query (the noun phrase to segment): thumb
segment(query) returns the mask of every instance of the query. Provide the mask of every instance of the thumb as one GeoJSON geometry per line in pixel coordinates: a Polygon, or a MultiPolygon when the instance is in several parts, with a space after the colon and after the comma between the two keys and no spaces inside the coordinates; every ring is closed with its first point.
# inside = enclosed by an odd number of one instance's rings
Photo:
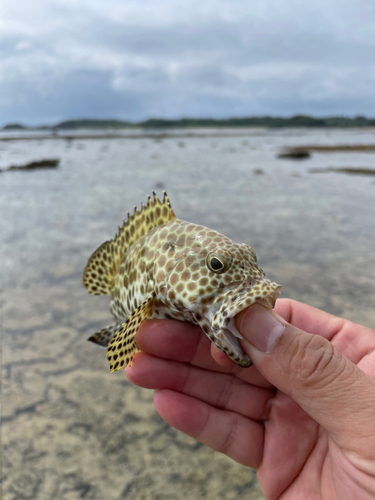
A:
{"type": "Polygon", "coordinates": [[[353,443],[357,449],[364,445],[361,437],[368,440],[370,435],[374,441],[375,399],[375,382],[344,356],[324,337],[311,334],[296,328],[285,321],[275,313],[266,309],[259,304],[255,304],[238,315],[236,322],[237,328],[244,338],[241,342],[242,347],[250,357],[260,373],[276,387],[293,398],[305,411],[328,431],[340,446],[349,446],[353,443]]]}

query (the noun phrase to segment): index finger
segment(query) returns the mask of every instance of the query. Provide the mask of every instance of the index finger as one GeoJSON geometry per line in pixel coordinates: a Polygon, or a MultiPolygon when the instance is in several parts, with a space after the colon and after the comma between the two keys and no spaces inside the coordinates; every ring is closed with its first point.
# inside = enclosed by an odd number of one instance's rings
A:
{"type": "Polygon", "coordinates": [[[208,339],[199,326],[194,325],[184,322],[169,319],[167,320],[145,320],[140,326],[136,334],[136,343],[140,350],[152,355],[171,360],[186,363],[190,363],[196,366],[220,373],[232,374],[244,381],[251,384],[269,388],[273,387],[258,371],[255,367],[246,368],[242,368],[233,362],[227,366],[221,366],[211,357],[211,341],[208,339]]]}

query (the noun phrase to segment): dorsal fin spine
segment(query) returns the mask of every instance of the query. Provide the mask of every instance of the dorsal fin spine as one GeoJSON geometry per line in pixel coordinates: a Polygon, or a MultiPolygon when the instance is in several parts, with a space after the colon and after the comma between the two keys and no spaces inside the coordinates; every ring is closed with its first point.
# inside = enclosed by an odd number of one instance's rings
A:
{"type": "Polygon", "coordinates": [[[90,258],[86,267],[84,274],[84,284],[91,294],[100,294],[111,293],[113,278],[116,274],[122,258],[127,249],[139,239],[143,237],[152,229],[176,219],[176,217],[172,209],[165,190],[162,203],[153,191],[153,200],[149,195],[146,207],[142,202],[140,212],[136,206],[132,215],[128,213],[128,217],[119,228],[113,240],[107,242],[99,247],[90,258]],[[98,263],[103,257],[105,253],[102,269],[106,270],[97,277],[97,269],[98,263]],[[107,262],[108,257],[110,261],[107,262]]]}

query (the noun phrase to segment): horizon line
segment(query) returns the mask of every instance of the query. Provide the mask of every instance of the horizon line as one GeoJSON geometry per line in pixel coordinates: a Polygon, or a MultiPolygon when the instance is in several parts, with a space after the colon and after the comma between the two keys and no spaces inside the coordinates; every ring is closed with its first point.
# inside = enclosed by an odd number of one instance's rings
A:
{"type": "MultiPolygon", "coordinates": [[[[137,126],[152,124],[161,126],[163,124],[176,124],[188,122],[198,123],[211,122],[214,124],[220,124],[220,122],[232,122],[259,121],[263,120],[272,122],[278,120],[287,122],[296,121],[306,121],[307,126],[309,121],[311,126],[315,122],[319,122],[335,120],[342,120],[348,122],[355,121],[372,122],[371,125],[375,125],[375,117],[369,117],[361,114],[353,115],[336,114],[334,115],[321,115],[317,116],[299,113],[301,114],[283,115],[258,115],[234,116],[218,118],[208,117],[190,117],[186,116],[179,118],[167,118],[151,117],[146,119],[134,121],[120,118],[87,118],[87,117],[63,119],[54,124],[24,125],[25,122],[17,121],[4,123],[0,130],[16,128],[20,129],[34,129],[47,128],[51,129],[72,125],[79,125],[81,121],[88,124],[103,123],[111,123],[120,125],[137,126]]],[[[327,126],[327,124],[321,123],[321,126],[327,126]]]]}

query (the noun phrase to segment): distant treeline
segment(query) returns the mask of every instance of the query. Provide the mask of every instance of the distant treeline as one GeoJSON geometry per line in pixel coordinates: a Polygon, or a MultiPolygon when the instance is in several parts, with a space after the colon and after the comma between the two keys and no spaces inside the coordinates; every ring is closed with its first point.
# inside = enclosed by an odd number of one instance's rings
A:
{"type": "Polygon", "coordinates": [[[193,127],[272,127],[276,128],[283,127],[352,127],[375,126],[375,119],[370,119],[360,116],[354,118],[342,117],[338,117],[316,118],[304,115],[297,115],[290,117],[273,117],[269,116],[221,119],[186,119],[174,120],[150,119],[138,125],[146,128],[193,127]]]}
{"type": "Polygon", "coordinates": [[[231,127],[267,127],[271,128],[290,127],[375,127],[375,118],[367,118],[363,116],[358,116],[353,118],[341,116],[337,116],[318,118],[305,115],[296,115],[291,117],[276,117],[268,116],[220,119],[204,118],[185,118],[172,120],[162,119],[149,119],[145,121],[137,122],[130,122],[118,120],[85,119],[67,120],[52,126],[33,127],[29,127],[16,123],[5,125],[2,130],[30,130],[34,129],[45,130],[64,130],[87,129],[106,129],[141,128],[149,129],[168,128],[231,127]]]}

